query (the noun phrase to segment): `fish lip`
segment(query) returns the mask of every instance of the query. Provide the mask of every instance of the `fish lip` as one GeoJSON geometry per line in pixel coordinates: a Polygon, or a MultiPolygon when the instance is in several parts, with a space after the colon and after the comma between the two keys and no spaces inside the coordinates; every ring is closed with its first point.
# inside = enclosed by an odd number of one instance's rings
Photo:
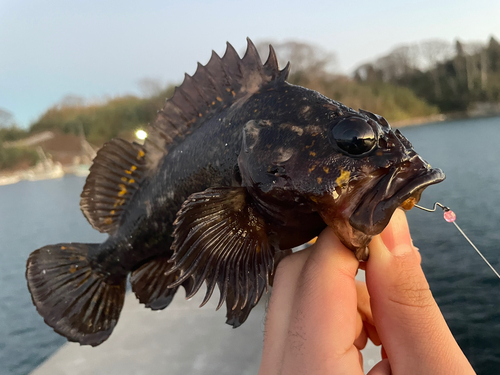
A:
{"type": "Polygon", "coordinates": [[[379,234],[387,225],[395,210],[406,200],[413,196],[418,204],[422,190],[429,186],[440,182],[445,179],[445,175],[442,170],[437,168],[431,169],[425,167],[416,172],[412,176],[406,177],[403,185],[393,182],[394,178],[400,171],[395,169],[385,177],[361,199],[361,202],[350,217],[349,222],[352,227],[366,234],[371,236],[379,234]],[[395,188],[394,187],[398,188],[393,194],[389,192],[395,188]]]}

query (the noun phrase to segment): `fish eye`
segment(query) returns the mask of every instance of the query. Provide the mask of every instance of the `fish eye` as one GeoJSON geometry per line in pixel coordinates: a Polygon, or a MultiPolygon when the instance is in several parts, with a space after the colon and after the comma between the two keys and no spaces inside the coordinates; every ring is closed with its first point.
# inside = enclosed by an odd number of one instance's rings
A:
{"type": "Polygon", "coordinates": [[[358,156],[366,153],[372,150],[376,143],[376,137],[373,128],[364,119],[355,117],[342,119],[341,121],[334,125],[331,131],[331,135],[339,148],[347,154],[358,156]]]}

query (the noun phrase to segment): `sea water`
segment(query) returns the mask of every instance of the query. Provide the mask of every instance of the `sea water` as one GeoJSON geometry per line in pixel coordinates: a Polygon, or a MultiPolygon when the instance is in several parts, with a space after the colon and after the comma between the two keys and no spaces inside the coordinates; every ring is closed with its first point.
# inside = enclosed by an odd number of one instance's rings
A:
{"type": "MultiPolygon", "coordinates": [[[[14,185],[0,186],[0,374],[11,375],[27,374],[67,341],[46,325],[33,307],[24,276],[26,260],[30,252],[39,247],[60,242],[100,242],[107,237],[90,228],[79,208],[79,196],[84,184],[84,178],[66,176],[62,179],[33,182],[22,181],[14,185]]],[[[500,268],[500,118],[489,118],[440,123],[401,129],[417,150],[433,167],[442,168],[448,177],[443,183],[430,187],[424,192],[420,204],[429,207],[437,200],[453,209],[457,215],[457,222],[495,267],[500,268]]],[[[453,333],[478,374],[496,373],[500,367],[500,346],[498,342],[500,335],[500,282],[456,229],[453,225],[444,221],[441,212],[429,213],[414,209],[407,214],[413,238],[422,255],[422,264],[432,291],[453,333]]],[[[262,341],[258,340],[247,345],[262,346],[262,341]]]]}

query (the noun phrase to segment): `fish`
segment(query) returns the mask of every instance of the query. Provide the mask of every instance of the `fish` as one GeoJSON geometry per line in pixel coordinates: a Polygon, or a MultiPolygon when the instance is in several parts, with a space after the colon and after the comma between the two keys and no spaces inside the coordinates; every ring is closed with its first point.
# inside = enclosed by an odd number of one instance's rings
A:
{"type": "Polygon", "coordinates": [[[97,347],[109,337],[117,323],[124,302],[128,274],[133,291],[141,303],[154,311],[166,308],[182,285],[189,299],[206,283],[206,292],[202,305],[210,299],[216,286],[220,293],[218,309],[226,302],[227,324],[239,327],[272,284],[277,264],[295,247],[308,242],[329,225],[359,261],[367,261],[370,239],[383,230],[398,207],[409,209],[418,202],[424,189],[445,179],[445,174],[422,159],[399,130],[394,130],[382,116],[363,110],[356,111],[317,92],[286,82],[290,69],[290,63],[280,70],[275,50],[270,46],[267,61],[263,64],[254,44],[247,38],[247,49],[242,59],[229,42],[222,58],[214,52],[206,65],[199,64],[193,76],[186,74],[183,82],[158,113],[143,145],[116,138],[107,143],[97,152],[81,195],[80,208],[92,227],[109,236],[103,243],[61,243],[42,247],[31,253],[27,261],[26,276],[33,303],[47,325],[70,341],[97,347]]]}

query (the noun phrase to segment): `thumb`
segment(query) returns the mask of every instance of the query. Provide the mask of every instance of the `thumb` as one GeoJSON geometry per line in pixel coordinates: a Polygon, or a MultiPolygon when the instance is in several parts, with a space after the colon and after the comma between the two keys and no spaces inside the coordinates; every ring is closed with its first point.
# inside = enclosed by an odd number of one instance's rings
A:
{"type": "Polygon", "coordinates": [[[367,287],[371,297],[371,304],[375,325],[389,360],[393,374],[431,373],[436,374],[467,374],[474,373],[451,333],[433,297],[420,264],[420,255],[412,243],[405,214],[400,210],[396,210],[387,228],[378,236],[374,237],[370,245],[370,257],[366,267],[366,275],[367,287]]]}

